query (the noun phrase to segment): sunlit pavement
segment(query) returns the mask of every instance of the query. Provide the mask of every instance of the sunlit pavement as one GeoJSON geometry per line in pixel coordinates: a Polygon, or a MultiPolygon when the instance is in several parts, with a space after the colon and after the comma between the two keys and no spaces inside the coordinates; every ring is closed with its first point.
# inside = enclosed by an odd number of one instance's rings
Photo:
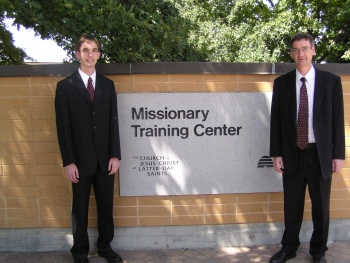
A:
{"type": "MultiPolygon", "coordinates": [[[[270,257],[275,253],[279,251],[280,246],[276,245],[274,246],[242,247],[232,247],[217,249],[179,249],[157,250],[129,250],[117,251],[122,257],[125,263],[141,263],[145,262],[160,263],[180,263],[184,262],[189,263],[217,263],[239,262],[243,263],[248,262],[268,262],[270,257]]],[[[0,262],[3,263],[60,263],[72,263],[73,260],[68,250],[63,252],[0,252],[0,262]]],[[[338,241],[329,243],[329,249],[326,253],[326,258],[329,263],[350,263],[350,240],[348,241],[338,241]]],[[[289,260],[288,263],[295,263],[312,262],[312,258],[308,253],[308,243],[304,243],[298,251],[296,258],[289,260]]],[[[90,263],[97,263],[108,262],[104,259],[99,257],[96,252],[91,252],[89,256],[90,263]]]]}

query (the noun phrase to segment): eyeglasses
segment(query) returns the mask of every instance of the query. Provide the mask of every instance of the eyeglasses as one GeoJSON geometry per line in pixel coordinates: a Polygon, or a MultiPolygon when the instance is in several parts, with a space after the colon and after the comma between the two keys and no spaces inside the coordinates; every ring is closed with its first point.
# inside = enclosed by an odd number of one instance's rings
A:
{"type": "Polygon", "coordinates": [[[295,54],[299,54],[301,52],[306,53],[310,51],[311,47],[305,46],[307,47],[304,47],[300,49],[296,48],[292,48],[291,52],[295,54]]]}

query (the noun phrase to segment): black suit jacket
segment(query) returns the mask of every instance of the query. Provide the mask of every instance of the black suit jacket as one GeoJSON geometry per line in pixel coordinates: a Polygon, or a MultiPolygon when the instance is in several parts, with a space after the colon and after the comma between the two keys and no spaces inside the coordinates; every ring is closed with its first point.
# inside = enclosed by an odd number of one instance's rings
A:
{"type": "Polygon", "coordinates": [[[108,164],[111,157],[121,158],[118,121],[117,104],[117,96],[113,81],[96,73],[95,94],[93,103],[91,102],[86,88],[78,71],[57,83],[55,102],[57,134],[63,162],[63,166],[73,163],[75,163],[81,176],[89,175],[93,175],[96,171],[98,164],[102,172],[108,172],[108,164]]]}
{"type": "MultiPolygon", "coordinates": [[[[340,77],[331,73],[315,68],[315,83],[313,113],[313,127],[323,178],[330,179],[332,175],[332,159],[345,159],[345,144],[344,121],[343,96],[341,81],[340,77]]],[[[284,164],[284,172],[291,175],[297,171],[297,150],[296,142],[297,114],[297,108],[296,89],[295,85],[296,79],[296,69],[275,79],[274,84],[271,111],[270,150],[270,156],[275,157],[282,156],[284,164]]]]}

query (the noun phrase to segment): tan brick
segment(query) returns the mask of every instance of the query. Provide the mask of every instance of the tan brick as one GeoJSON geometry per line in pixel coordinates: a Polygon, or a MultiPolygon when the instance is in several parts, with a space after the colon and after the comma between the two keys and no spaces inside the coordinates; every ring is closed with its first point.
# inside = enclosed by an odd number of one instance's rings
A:
{"type": "Polygon", "coordinates": [[[56,198],[39,198],[38,200],[39,204],[39,208],[42,209],[44,208],[69,207],[71,206],[71,199],[69,198],[63,197],[60,197],[56,198]]]}
{"type": "Polygon", "coordinates": [[[0,108],[17,108],[15,109],[22,108],[27,108],[31,106],[31,99],[28,97],[16,97],[18,98],[12,97],[0,97],[0,108]]]}
{"type": "Polygon", "coordinates": [[[350,198],[350,189],[333,189],[331,192],[331,200],[336,200],[341,202],[343,200],[349,200],[350,198]]]}
{"type": "Polygon", "coordinates": [[[161,83],[167,82],[168,84],[169,80],[169,75],[165,74],[136,74],[138,75],[134,75],[134,81],[137,82],[143,82],[141,83],[148,82],[163,82],[161,83]]]}
{"type": "Polygon", "coordinates": [[[268,204],[266,203],[255,203],[257,204],[251,203],[247,203],[249,204],[237,204],[237,213],[244,213],[242,214],[249,213],[259,213],[267,212],[268,210],[268,204]]]}
{"type": "Polygon", "coordinates": [[[27,220],[29,218],[39,218],[39,216],[38,209],[34,208],[14,208],[12,209],[7,209],[7,217],[8,219],[17,218],[22,218],[25,220],[27,220]]]}
{"type": "Polygon", "coordinates": [[[240,83],[249,82],[273,82],[273,76],[269,74],[240,74],[239,77],[239,81],[240,83]]]}
{"type": "Polygon", "coordinates": [[[26,220],[22,220],[24,219],[22,218],[18,219],[7,219],[7,224],[9,228],[36,228],[40,227],[40,225],[39,218],[26,218],[26,220]]]}
{"type": "Polygon", "coordinates": [[[232,224],[236,222],[236,215],[230,215],[224,214],[226,215],[222,215],[216,214],[218,215],[206,215],[205,218],[205,224],[211,225],[212,224],[232,224]]]}
{"type": "Polygon", "coordinates": [[[69,191],[70,191],[70,187],[68,186],[59,186],[61,187],[53,186],[45,186],[41,187],[38,187],[38,197],[57,197],[66,196],[69,191]]]}
{"type": "Polygon", "coordinates": [[[30,108],[10,108],[12,109],[5,108],[1,108],[0,106],[0,120],[30,120],[32,115],[31,111],[33,110],[30,108]]]}
{"type": "Polygon", "coordinates": [[[0,132],[3,131],[24,131],[29,130],[29,132],[33,128],[31,120],[6,120],[4,121],[0,121],[0,132]]]}
{"type": "Polygon", "coordinates": [[[334,219],[349,219],[350,217],[350,209],[345,209],[347,210],[330,210],[330,217],[334,219]]]}
{"type": "Polygon", "coordinates": [[[123,93],[131,93],[135,92],[135,84],[133,83],[117,83],[116,86],[116,91],[118,94],[123,93]]]}
{"type": "Polygon", "coordinates": [[[171,197],[157,196],[147,196],[145,197],[140,197],[138,200],[138,202],[139,206],[167,206],[171,205],[171,197]]]}
{"type": "Polygon", "coordinates": [[[54,105],[50,106],[52,107],[33,108],[31,109],[32,113],[32,119],[35,120],[54,120],[55,122],[55,112],[54,105]]]}
{"type": "Polygon", "coordinates": [[[138,93],[147,92],[169,92],[170,90],[169,83],[160,83],[156,82],[152,83],[143,83],[139,82],[141,83],[135,83],[135,92],[140,92],[138,93]]]}
{"type": "Polygon", "coordinates": [[[14,176],[10,175],[12,176],[4,176],[3,178],[5,187],[25,187],[36,186],[36,177],[34,176],[14,176]]]}
{"type": "Polygon", "coordinates": [[[171,219],[171,217],[161,217],[157,216],[159,217],[139,217],[139,226],[168,226],[172,224],[171,219]]]}
{"type": "Polygon", "coordinates": [[[283,192],[279,192],[275,193],[269,193],[269,201],[272,202],[280,202],[284,200],[284,197],[283,192]]]}
{"type": "MultiPolygon", "coordinates": [[[[33,131],[47,131],[56,130],[56,123],[54,119],[41,119],[37,120],[34,120],[33,123],[33,131]]],[[[56,133],[55,134],[56,136],[56,133]]]]}
{"type": "Polygon", "coordinates": [[[1,218],[0,219],[0,228],[7,228],[8,227],[7,222],[5,219],[1,218]]]}
{"type": "Polygon", "coordinates": [[[267,218],[267,222],[284,222],[284,212],[275,212],[271,213],[272,212],[268,213],[267,218]]]}
{"type": "Polygon", "coordinates": [[[5,154],[24,153],[33,153],[34,151],[34,143],[30,142],[11,142],[7,143],[2,143],[1,146],[1,153],[5,154]]]}
{"type": "Polygon", "coordinates": [[[69,218],[44,218],[40,220],[40,227],[43,228],[66,228],[71,227],[71,219],[69,218]]]}
{"type": "Polygon", "coordinates": [[[4,154],[3,157],[3,164],[10,166],[8,167],[10,170],[10,167],[14,168],[13,165],[22,165],[20,164],[27,165],[31,165],[35,163],[35,155],[33,154],[11,153],[13,154],[4,154]]]}
{"type": "Polygon", "coordinates": [[[251,83],[240,83],[239,86],[238,91],[243,92],[272,92],[273,88],[273,83],[261,82],[253,82],[251,83]]]}
{"type": "Polygon", "coordinates": [[[29,142],[33,141],[33,132],[31,131],[4,131],[0,133],[0,142],[29,142]]]}
{"type": "Polygon", "coordinates": [[[93,228],[97,227],[97,218],[89,218],[88,222],[88,226],[89,228],[93,228]]]}
{"type": "Polygon", "coordinates": [[[6,207],[9,208],[36,208],[38,207],[37,202],[37,198],[35,197],[17,197],[15,198],[6,198],[6,207]]]}
{"type": "Polygon", "coordinates": [[[173,206],[172,210],[172,214],[175,216],[190,215],[204,215],[204,206],[200,205],[195,205],[197,206],[173,206]]]}
{"type": "Polygon", "coordinates": [[[236,222],[239,223],[262,223],[267,222],[267,214],[263,213],[259,213],[249,214],[243,213],[245,214],[237,214],[237,217],[236,222]]]}
{"type": "Polygon", "coordinates": [[[237,92],[238,90],[238,83],[232,82],[209,82],[209,81],[204,83],[204,87],[203,89],[204,91],[213,92],[237,92]]]}
{"type": "Polygon", "coordinates": [[[350,209],[350,200],[339,200],[335,201],[331,200],[330,208],[333,209],[333,208],[336,209],[350,209]]]}
{"type": "Polygon", "coordinates": [[[54,97],[50,97],[52,96],[48,97],[31,97],[31,107],[35,108],[39,108],[43,107],[47,108],[48,107],[53,107],[54,103],[54,97]]]}
{"type": "Polygon", "coordinates": [[[114,207],[114,213],[113,211],[114,216],[125,216],[129,217],[138,216],[137,209],[137,207],[114,207]]]}
{"type": "Polygon", "coordinates": [[[203,77],[205,82],[238,82],[239,80],[239,75],[237,74],[204,74],[203,77]]]}
{"type": "Polygon", "coordinates": [[[268,202],[269,194],[267,193],[254,193],[250,194],[238,194],[237,197],[237,203],[255,203],[268,202]]]}
{"type": "Polygon", "coordinates": [[[71,184],[68,180],[63,173],[60,175],[47,175],[37,176],[37,185],[38,187],[43,186],[57,186],[55,187],[71,186],[71,184]]]}
{"type": "Polygon", "coordinates": [[[191,196],[188,195],[184,196],[174,196],[172,197],[172,201],[173,205],[204,205],[204,196],[200,195],[195,195],[191,196]]]}
{"type": "Polygon", "coordinates": [[[179,92],[183,93],[190,92],[203,92],[203,83],[195,83],[191,82],[193,83],[170,83],[169,86],[170,92],[179,92]]]}
{"type": "Polygon", "coordinates": [[[53,142],[57,141],[57,135],[56,130],[45,130],[41,131],[33,131],[33,137],[34,141],[38,142],[47,141],[53,142]]]}
{"type": "Polygon", "coordinates": [[[195,216],[191,215],[193,216],[173,216],[172,219],[172,225],[204,225],[204,216],[195,216]]]}
{"type": "Polygon", "coordinates": [[[127,74],[129,75],[106,75],[106,77],[111,79],[112,80],[116,83],[121,82],[125,82],[127,83],[134,82],[134,76],[136,75],[127,74]]]}
{"type": "Polygon", "coordinates": [[[138,221],[136,217],[116,217],[115,216],[114,221],[115,226],[120,227],[127,227],[138,226],[138,221]]]}
{"type": "Polygon", "coordinates": [[[217,194],[215,195],[206,195],[204,196],[205,202],[205,204],[235,204],[236,202],[236,196],[235,194],[231,194],[223,195],[217,194]]]}
{"type": "MultiPolygon", "coordinates": [[[[41,142],[39,141],[34,143],[34,150],[32,150],[36,153],[60,153],[60,151],[59,146],[57,141],[53,142],[41,142]]],[[[60,164],[62,161],[61,159],[61,161],[60,164]]]]}
{"type": "Polygon", "coordinates": [[[56,85],[58,81],[59,81],[65,78],[64,76],[36,76],[34,77],[30,77],[30,84],[33,85],[41,85],[45,84],[56,85]]]}
{"type": "MultiPolygon", "coordinates": [[[[36,153],[35,156],[35,163],[38,164],[62,164],[61,155],[60,153],[36,153]]],[[[58,167],[55,167],[55,171],[57,168],[58,167]]],[[[61,165],[58,166],[61,167],[61,165]]]]}
{"type": "Polygon", "coordinates": [[[33,166],[34,165],[25,165],[27,164],[20,165],[22,164],[17,165],[13,164],[15,165],[3,165],[4,176],[34,176],[35,174],[35,170],[33,166]]]}
{"type": "Polygon", "coordinates": [[[41,219],[42,218],[71,218],[71,208],[69,207],[50,207],[52,208],[47,207],[39,210],[41,219]]]}
{"type": "Polygon", "coordinates": [[[6,205],[5,199],[6,198],[2,197],[0,199],[0,209],[4,209],[6,207],[5,203],[6,205]]]}
{"type": "Polygon", "coordinates": [[[5,87],[1,86],[0,87],[0,97],[21,97],[30,96],[30,89],[28,86],[20,85],[13,85],[5,87]]]}
{"type": "Polygon", "coordinates": [[[114,206],[137,206],[137,203],[138,197],[114,197],[114,206]]]}
{"type": "Polygon", "coordinates": [[[138,216],[171,216],[171,207],[161,207],[153,206],[145,207],[147,206],[143,206],[138,208],[138,216]]]}
{"type": "Polygon", "coordinates": [[[275,203],[269,203],[268,206],[268,211],[271,212],[283,212],[284,210],[284,203],[282,202],[277,202],[275,203]]]}
{"type": "Polygon", "coordinates": [[[40,164],[36,165],[35,171],[38,176],[46,175],[50,174],[51,175],[61,175],[62,173],[62,166],[59,164],[46,164],[48,165],[43,164],[40,164]]]}
{"type": "Polygon", "coordinates": [[[55,96],[56,88],[56,84],[46,84],[42,85],[38,84],[33,84],[35,85],[31,85],[31,95],[34,96],[55,96]]]}
{"type": "Polygon", "coordinates": [[[235,212],[235,205],[231,204],[232,205],[224,205],[216,204],[214,205],[206,205],[205,208],[205,215],[216,214],[234,214],[235,212]]]}
{"type": "Polygon", "coordinates": [[[172,82],[190,83],[191,82],[203,82],[204,80],[204,75],[200,74],[173,74],[169,75],[169,81],[172,82]]]}
{"type": "Polygon", "coordinates": [[[33,186],[35,187],[6,187],[5,189],[7,199],[9,197],[37,197],[37,187],[33,186]]]}
{"type": "Polygon", "coordinates": [[[4,86],[15,85],[25,85],[29,86],[30,82],[30,77],[1,77],[0,79],[0,83],[1,83],[0,87],[4,86]]]}

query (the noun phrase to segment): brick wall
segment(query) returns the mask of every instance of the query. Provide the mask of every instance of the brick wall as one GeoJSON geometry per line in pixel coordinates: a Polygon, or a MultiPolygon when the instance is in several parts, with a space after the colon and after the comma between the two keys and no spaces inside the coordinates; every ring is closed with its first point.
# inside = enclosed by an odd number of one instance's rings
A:
{"type": "MultiPolygon", "coordinates": [[[[71,206],[71,190],[70,184],[65,177],[56,136],[54,102],[56,83],[64,77],[52,76],[23,76],[21,77],[0,77],[0,228],[45,228],[50,227],[59,228],[71,226],[70,210],[71,206]]],[[[116,179],[115,188],[114,217],[116,226],[156,226],[225,224],[283,222],[283,193],[266,193],[211,195],[131,197],[120,197],[118,181],[116,179]]],[[[115,81],[117,93],[180,92],[267,92],[272,91],[273,80],[278,75],[268,74],[133,74],[117,75],[107,76],[115,81]]],[[[346,153],[345,167],[340,174],[335,174],[333,178],[331,201],[331,218],[350,219],[350,79],[350,75],[343,74],[342,79],[345,105],[346,153]]],[[[96,210],[93,195],[90,203],[89,226],[96,226],[96,210]]],[[[305,209],[305,219],[311,219],[310,202],[307,198],[305,209]]]]}

